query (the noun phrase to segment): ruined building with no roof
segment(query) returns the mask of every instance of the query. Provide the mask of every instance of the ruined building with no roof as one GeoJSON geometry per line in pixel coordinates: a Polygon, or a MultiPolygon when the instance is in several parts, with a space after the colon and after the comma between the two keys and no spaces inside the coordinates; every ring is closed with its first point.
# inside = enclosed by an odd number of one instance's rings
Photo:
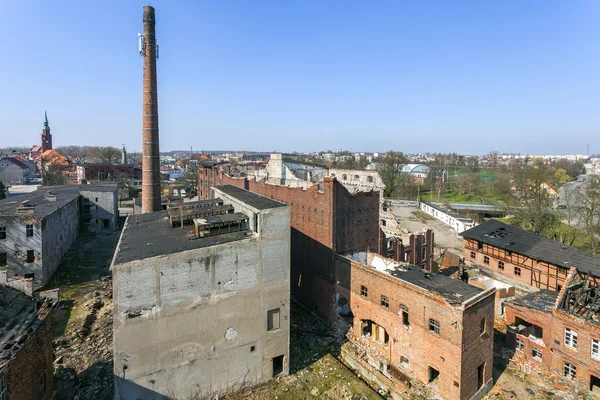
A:
{"type": "Polygon", "coordinates": [[[170,205],[167,210],[128,217],[112,263],[114,306],[114,349],[115,399],[139,398],[152,399],[200,397],[222,393],[265,381],[289,371],[290,261],[290,208],[284,204],[233,186],[212,188],[213,199],[170,205]]]}

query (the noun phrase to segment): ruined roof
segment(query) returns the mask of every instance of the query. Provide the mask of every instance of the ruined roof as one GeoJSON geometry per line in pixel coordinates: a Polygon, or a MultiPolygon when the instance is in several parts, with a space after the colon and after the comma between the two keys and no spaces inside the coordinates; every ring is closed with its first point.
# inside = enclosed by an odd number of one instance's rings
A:
{"type": "Polygon", "coordinates": [[[171,254],[242,240],[250,237],[251,232],[244,231],[200,238],[195,237],[193,225],[187,225],[182,228],[178,227],[171,228],[167,211],[160,211],[151,213],[134,215],[129,216],[122,233],[121,238],[114,257],[113,264],[120,264],[152,257],[171,254]]]}
{"type": "Polygon", "coordinates": [[[231,196],[256,209],[261,210],[280,207],[285,207],[286,204],[264,197],[244,189],[231,185],[225,185],[215,187],[222,192],[231,196]]]}
{"type": "Polygon", "coordinates": [[[557,299],[557,293],[552,291],[546,290],[541,290],[538,292],[532,293],[508,302],[517,306],[529,308],[538,310],[547,313],[552,313],[557,299]]]}
{"type": "Polygon", "coordinates": [[[14,289],[4,286],[0,286],[0,367],[17,353],[24,343],[23,338],[35,331],[41,325],[42,320],[38,318],[36,300],[14,289]]]}
{"type": "Polygon", "coordinates": [[[35,216],[47,216],[77,199],[81,191],[116,192],[117,186],[85,185],[68,185],[66,186],[52,186],[41,187],[34,192],[26,193],[16,196],[11,196],[4,199],[0,200],[0,216],[17,216],[17,208],[25,201],[29,201],[29,207],[35,207],[35,216]],[[46,194],[56,194],[56,200],[50,200],[46,199],[46,194]]]}
{"type": "Polygon", "coordinates": [[[450,303],[456,303],[461,304],[473,297],[485,291],[483,289],[470,285],[462,281],[454,279],[441,274],[432,273],[415,266],[409,265],[403,265],[397,269],[385,271],[391,275],[399,279],[429,291],[440,295],[450,303]]]}
{"type": "Polygon", "coordinates": [[[538,260],[569,268],[574,267],[583,272],[592,274],[600,277],[600,257],[596,257],[586,252],[510,225],[492,219],[461,233],[464,238],[471,239],[538,260]]]}

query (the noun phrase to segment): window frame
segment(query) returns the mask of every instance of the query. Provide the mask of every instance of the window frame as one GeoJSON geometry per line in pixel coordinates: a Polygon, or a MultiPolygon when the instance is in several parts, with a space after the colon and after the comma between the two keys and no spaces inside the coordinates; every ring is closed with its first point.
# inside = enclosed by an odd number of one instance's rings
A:
{"type": "Polygon", "coordinates": [[[600,340],[596,339],[591,339],[591,357],[592,359],[600,361],[600,340]]]}
{"type": "Polygon", "coordinates": [[[429,332],[432,332],[438,335],[440,335],[440,330],[441,332],[439,321],[436,320],[432,318],[429,318],[429,332]]]}
{"type": "Polygon", "coordinates": [[[522,339],[518,338],[516,338],[515,343],[515,350],[517,351],[524,352],[525,346],[524,347],[524,342],[522,339]]]}
{"type": "Polygon", "coordinates": [[[483,264],[489,265],[490,264],[490,260],[489,256],[485,255],[484,254],[483,260],[483,264]]]}
{"type": "Polygon", "coordinates": [[[1,226],[0,229],[0,240],[3,240],[7,238],[7,230],[6,226],[1,226]]]}
{"type": "Polygon", "coordinates": [[[498,269],[503,270],[505,269],[505,265],[504,261],[498,261],[498,269]]]}
{"type": "Polygon", "coordinates": [[[517,276],[521,276],[521,268],[516,266],[515,265],[513,273],[517,276]]]}
{"type": "Polygon", "coordinates": [[[471,251],[470,253],[470,257],[471,259],[475,259],[476,257],[476,253],[475,251],[471,251]]]}
{"type": "Polygon", "coordinates": [[[542,350],[534,346],[532,346],[532,358],[537,361],[540,361],[540,363],[543,359],[543,354],[542,350]],[[539,353],[539,356],[536,356],[536,353],[539,353]]]}
{"type": "Polygon", "coordinates": [[[563,340],[564,346],[574,350],[578,350],[577,349],[578,342],[577,344],[578,335],[576,331],[570,328],[565,328],[564,331],[563,340]]]}
{"type": "Polygon", "coordinates": [[[389,298],[387,296],[383,295],[381,295],[381,303],[380,301],[381,306],[387,309],[389,309],[389,298]]]}
{"type": "Polygon", "coordinates": [[[368,297],[368,288],[366,286],[362,285],[361,286],[360,291],[360,295],[363,297],[368,297]]]}
{"type": "Polygon", "coordinates": [[[570,379],[575,379],[576,377],[577,367],[574,365],[570,363],[565,361],[563,364],[563,377],[570,379]]]}
{"type": "Polygon", "coordinates": [[[410,326],[409,313],[409,309],[404,304],[400,304],[400,306],[399,306],[402,319],[402,324],[407,327],[410,326]]]}
{"type": "Polygon", "coordinates": [[[33,237],[34,235],[34,231],[33,233],[34,227],[33,229],[33,224],[26,224],[26,237],[33,237]]]}
{"type": "Polygon", "coordinates": [[[276,308],[274,309],[268,310],[267,315],[267,332],[271,332],[278,331],[281,327],[281,312],[280,308],[276,308]],[[275,325],[275,321],[271,316],[273,315],[277,315],[277,322],[275,325]]]}

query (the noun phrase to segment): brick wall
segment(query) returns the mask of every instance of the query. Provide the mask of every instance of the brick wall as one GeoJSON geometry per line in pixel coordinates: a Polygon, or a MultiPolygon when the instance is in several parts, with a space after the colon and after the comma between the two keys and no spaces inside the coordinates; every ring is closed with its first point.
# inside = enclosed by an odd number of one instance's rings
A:
{"type": "Polygon", "coordinates": [[[8,399],[27,399],[31,400],[44,399],[51,399],[53,390],[53,364],[52,341],[52,327],[51,320],[50,305],[47,303],[39,313],[39,317],[43,319],[43,321],[39,328],[30,336],[16,355],[8,364],[7,369],[8,399]],[[42,373],[45,377],[45,391],[43,396],[40,383],[42,373]]]}
{"type": "Polygon", "coordinates": [[[563,366],[565,361],[577,367],[576,376],[576,380],[589,389],[590,387],[590,377],[593,376],[600,378],[600,360],[594,360],[591,356],[591,339],[600,340],[600,326],[592,323],[588,323],[579,318],[574,317],[559,310],[554,310],[553,315],[552,348],[553,346],[552,368],[558,375],[563,376],[563,366]],[[577,348],[573,349],[564,345],[564,336],[565,328],[569,328],[577,332],[577,348]]]}
{"type": "Polygon", "coordinates": [[[494,272],[517,280],[527,285],[543,289],[558,291],[563,287],[567,276],[568,270],[546,262],[538,261],[514,252],[506,252],[505,250],[486,244],[479,246],[477,241],[468,239],[464,239],[464,255],[465,259],[494,272]],[[504,262],[504,269],[499,268],[499,262],[504,262]],[[520,268],[520,276],[515,271],[515,267],[520,268]],[[485,257],[487,257],[487,263],[485,257]]]}
{"type": "Polygon", "coordinates": [[[378,250],[380,237],[379,224],[379,192],[350,194],[346,188],[335,179],[325,177],[322,182],[306,189],[267,184],[264,180],[257,181],[253,178],[238,178],[227,175],[219,165],[210,167],[199,165],[198,182],[200,199],[210,199],[210,187],[230,184],[290,205],[291,212],[291,291],[296,298],[308,305],[332,323],[335,318],[335,296],[334,259],[336,252],[349,252],[357,250],[378,250]]]}
{"type": "MultiPolygon", "coordinates": [[[[381,361],[399,366],[403,357],[409,361],[403,365],[403,370],[427,385],[429,376],[429,367],[433,367],[440,372],[437,383],[437,391],[449,399],[471,398],[477,391],[477,365],[486,362],[486,381],[491,379],[493,330],[494,298],[492,293],[463,312],[460,306],[452,307],[440,296],[355,262],[336,255],[337,263],[341,270],[348,263],[350,270],[350,306],[354,316],[352,336],[374,356],[381,361]],[[390,339],[386,346],[362,335],[362,320],[371,320],[385,329],[390,339]],[[484,337],[479,334],[479,325],[481,318],[487,318],[488,335],[484,337]],[[407,307],[409,312],[409,326],[404,326],[400,308],[401,304],[407,307]],[[440,325],[440,335],[429,330],[429,318],[437,320],[440,325]],[[381,295],[389,298],[389,308],[381,305],[381,295]],[[367,296],[361,295],[361,286],[367,287],[367,296]]],[[[342,283],[344,278],[338,280],[342,283]]]]}
{"type": "Polygon", "coordinates": [[[505,303],[506,311],[506,325],[509,326],[515,325],[517,318],[538,326],[543,329],[542,337],[543,345],[536,340],[530,340],[528,336],[517,334],[509,329],[507,333],[507,346],[515,352],[515,360],[523,364],[527,363],[534,368],[539,367],[550,368],[552,364],[552,353],[551,349],[553,333],[553,318],[551,313],[541,311],[516,305],[510,302],[505,303]],[[542,351],[542,361],[534,359],[532,353],[534,347],[542,351]],[[522,351],[516,349],[516,337],[523,341],[525,347],[522,351]]]}
{"type": "Polygon", "coordinates": [[[434,234],[433,230],[427,229],[423,234],[413,233],[404,236],[400,239],[394,237],[390,239],[385,237],[385,233],[381,235],[380,246],[378,253],[386,257],[399,261],[407,262],[429,271],[433,271],[434,241],[434,234]],[[388,246],[388,240],[391,240],[391,246],[388,246]]]}

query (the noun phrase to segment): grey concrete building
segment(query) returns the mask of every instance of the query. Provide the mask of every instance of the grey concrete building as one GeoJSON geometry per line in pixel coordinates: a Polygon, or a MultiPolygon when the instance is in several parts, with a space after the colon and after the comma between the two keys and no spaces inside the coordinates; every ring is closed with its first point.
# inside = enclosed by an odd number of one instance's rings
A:
{"type": "Polygon", "coordinates": [[[55,272],[63,256],[73,243],[81,230],[93,232],[112,232],[118,228],[117,187],[87,186],[44,187],[33,192],[0,200],[0,269],[7,270],[10,278],[21,278],[32,273],[37,283],[47,283],[55,272]]]}
{"type": "Polygon", "coordinates": [[[20,157],[5,157],[0,159],[0,182],[2,182],[6,185],[13,184],[26,184],[35,172],[33,167],[25,160],[20,157]]]}
{"type": "Polygon", "coordinates": [[[128,217],[112,263],[114,307],[114,366],[116,399],[134,399],[201,398],[234,390],[246,385],[257,384],[289,371],[290,262],[290,209],[286,205],[227,184],[213,189],[213,199],[189,203],[168,210],[128,217]]]}

